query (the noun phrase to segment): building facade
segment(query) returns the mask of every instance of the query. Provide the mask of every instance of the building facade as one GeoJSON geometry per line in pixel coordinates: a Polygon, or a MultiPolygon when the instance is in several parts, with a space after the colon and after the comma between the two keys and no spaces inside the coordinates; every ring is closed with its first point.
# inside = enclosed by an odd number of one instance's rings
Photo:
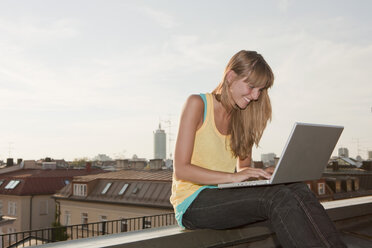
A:
{"type": "Polygon", "coordinates": [[[341,157],[349,157],[349,150],[347,148],[343,147],[342,147],[338,149],[338,156],[341,157]]]}

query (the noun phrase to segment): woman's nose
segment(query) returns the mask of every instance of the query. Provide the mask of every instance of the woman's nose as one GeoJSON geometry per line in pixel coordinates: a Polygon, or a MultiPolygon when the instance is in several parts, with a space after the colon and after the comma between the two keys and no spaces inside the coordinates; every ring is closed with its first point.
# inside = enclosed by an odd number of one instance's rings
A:
{"type": "Polygon", "coordinates": [[[259,89],[254,89],[252,96],[254,100],[257,100],[260,94],[260,93],[259,89]]]}

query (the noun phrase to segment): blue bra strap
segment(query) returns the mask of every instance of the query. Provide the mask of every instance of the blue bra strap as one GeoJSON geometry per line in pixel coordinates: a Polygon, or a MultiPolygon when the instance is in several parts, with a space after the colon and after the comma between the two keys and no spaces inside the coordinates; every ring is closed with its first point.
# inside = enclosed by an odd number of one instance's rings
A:
{"type": "Polygon", "coordinates": [[[204,103],[204,111],[203,124],[205,120],[206,119],[207,109],[207,102],[206,95],[204,94],[200,94],[201,97],[204,103]]]}

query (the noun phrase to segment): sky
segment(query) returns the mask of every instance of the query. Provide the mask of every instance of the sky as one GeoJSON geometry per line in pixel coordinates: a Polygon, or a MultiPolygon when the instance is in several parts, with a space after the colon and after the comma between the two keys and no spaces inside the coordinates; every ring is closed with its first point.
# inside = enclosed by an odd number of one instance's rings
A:
{"type": "Polygon", "coordinates": [[[149,159],[153,158],[153,134],[160,122],[168,134],[167,154],[173,151],[183,104],[189,95],[210,92],[218,85],[228,60],[237,52],[244,49],[258,51],[270,65],[275,75],[274,87],[269,91],[273,109],[273,119],[266,129],[259,147],[253,150],[253,160],[260,160],[260,154],[273,152],[280,155],[295,121],[303,122],[341,125],[345,127],[334,153],[341,147],[348,147],[351,157],[359,155],[367,159],[367,151],[372,149],[372,30],[371,1],[294,1],[288,0],[244,1],[199,0],[179,1],[115,1],[79,0],[21,1],[2,0],[0,7],[0,159],[12,158],[35,159],[49,157],[68,160],[105,154],[113,158],[130,158],[134,155],[149,159]]]}

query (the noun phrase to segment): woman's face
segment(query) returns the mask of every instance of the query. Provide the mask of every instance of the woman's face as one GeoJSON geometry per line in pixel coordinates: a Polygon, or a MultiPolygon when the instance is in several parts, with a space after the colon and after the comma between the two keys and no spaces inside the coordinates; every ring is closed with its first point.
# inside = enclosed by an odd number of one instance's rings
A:
{"type": "Polygon", "coordinates": [[[230,92],[233,100],[236,105],[241,109],[245,109],[251,101],[256,101],[259,97],[261,92],[264,87],[256,87],[251,84],[246,82],[246,78],[235,78],[230,85],[230,92]]]}

